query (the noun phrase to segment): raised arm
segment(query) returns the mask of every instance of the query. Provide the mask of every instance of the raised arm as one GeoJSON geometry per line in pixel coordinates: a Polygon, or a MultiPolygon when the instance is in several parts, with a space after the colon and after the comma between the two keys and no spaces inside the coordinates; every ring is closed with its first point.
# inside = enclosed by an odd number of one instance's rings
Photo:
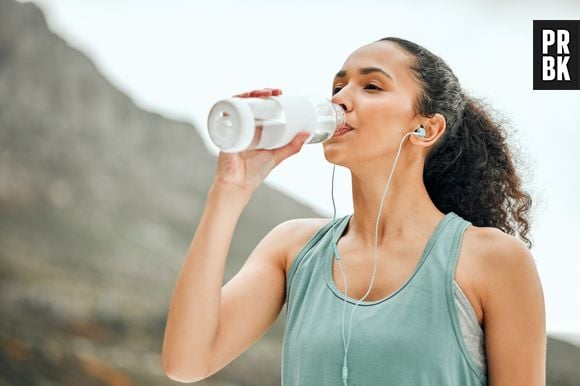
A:
{"type": "MultiPolygon", "coordinates": [[[[218,159],[216,176],[208,194],[205,208],[178,277],[169,308],[162,350],[162,365],[167,376],[174,380],[182,382],[194,382],[207,377],[210,371],[231,360],[265,331],[279,313],[283,296],[283,270],[279,265],[281,253],[280,235],[284,231],[278,226],[257,246],[241,273],[222,288],[223,277],[228,253],[235,228],[241,214],[255,189],[260,185],[271,170],[286,158],[298,152],[308,135],[298,134],[291,143],[281,148],[272,150],[252,150],[231,154],[220,152],[218,159]],[[231,317],[242,319],[243,330],[226,345],[220,336],[232,337],[227,325],[223,320],[233,323],[231,317]],[[246,303],[247,299],[262,295],[250,308],[246,303]],[[246,308],[247,314],[240,313],[246,308]]],[[[270,90],[250,96],[266,96],[274,91],[270,90]]]]}

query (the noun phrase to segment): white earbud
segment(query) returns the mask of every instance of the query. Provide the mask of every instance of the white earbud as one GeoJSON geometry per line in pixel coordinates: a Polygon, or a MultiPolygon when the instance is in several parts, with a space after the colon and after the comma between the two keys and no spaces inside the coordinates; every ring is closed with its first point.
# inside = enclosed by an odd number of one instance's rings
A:
{"type": "Polygon", "coordinates": [[[426,136],[426,132],[422,125],[420,127],[413,132],[413,134],[415,134],[422,138],[424,138],[426,136]]]}

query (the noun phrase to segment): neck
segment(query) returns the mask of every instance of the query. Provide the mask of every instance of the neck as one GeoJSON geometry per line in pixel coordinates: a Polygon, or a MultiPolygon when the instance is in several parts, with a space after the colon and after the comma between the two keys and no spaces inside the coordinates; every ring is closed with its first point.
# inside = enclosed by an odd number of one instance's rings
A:
{"type": "MultiPolygon", "coordinates": [[[[395,239],[401,239],[412,238],[419,235],[429,234],[443,216],[442,212],[438,210],[430,198],[423,182],[423,163],[419,158],[409,159],[401,156],[397,163],[395,170],[383,202],[382,210],[378,222],[378,237],[377,242],[379,246],[395,239]]],[[[376,223],[383,194],[393,163],[393,158],[379,166],[375,164],[362,168],[351,169],[353,205],[354,213],[350,221],[348,232],[364,246],[374,247],[376,223]]]]}

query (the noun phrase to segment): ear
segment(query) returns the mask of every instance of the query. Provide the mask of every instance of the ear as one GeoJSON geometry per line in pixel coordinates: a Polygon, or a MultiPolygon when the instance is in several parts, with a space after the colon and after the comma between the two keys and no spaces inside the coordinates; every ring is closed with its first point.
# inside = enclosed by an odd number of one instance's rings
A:
{"type": "Polygon", "coordinates": [[[440,113],[436,113],[433,117],[421,120],[418,124],[423,126],[425,130],[425,137],[419,137],[416,135],[411,135],[409,139],[413,145],[416,145],[421,147],[428,148],[435,144],[444,133],[446,128],[446,124],[445,119],[440,113]]]}

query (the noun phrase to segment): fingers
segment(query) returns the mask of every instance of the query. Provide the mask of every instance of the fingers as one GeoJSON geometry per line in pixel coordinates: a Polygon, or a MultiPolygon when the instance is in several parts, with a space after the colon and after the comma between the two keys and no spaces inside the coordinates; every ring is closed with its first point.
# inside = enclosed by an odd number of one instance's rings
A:
{"type": "Polygon", "coordinates": [[[272,96],[278,96],[282,94],[282,90],[280,89],[271,89],[272,91],[272,96]]]}
{"type": "Polygon", "coordinates": [[[282,90],[281,89],[271,88],[265,88],[263,89],[259,89],[246,92],[239,94],[233,96],[236,97],[240,97],[244,98],[251,97],[263,97],[278,96],[282,94],[282,90]]]}
{"type": "Polygon", "coordinates": [[[276,166],[277,165],[290,156],[300,151],[307,138],[310,136],[310,132],[302,131],[296,135],[290,143],[280,148],[272,150],[275,162],[276,166]]]}

